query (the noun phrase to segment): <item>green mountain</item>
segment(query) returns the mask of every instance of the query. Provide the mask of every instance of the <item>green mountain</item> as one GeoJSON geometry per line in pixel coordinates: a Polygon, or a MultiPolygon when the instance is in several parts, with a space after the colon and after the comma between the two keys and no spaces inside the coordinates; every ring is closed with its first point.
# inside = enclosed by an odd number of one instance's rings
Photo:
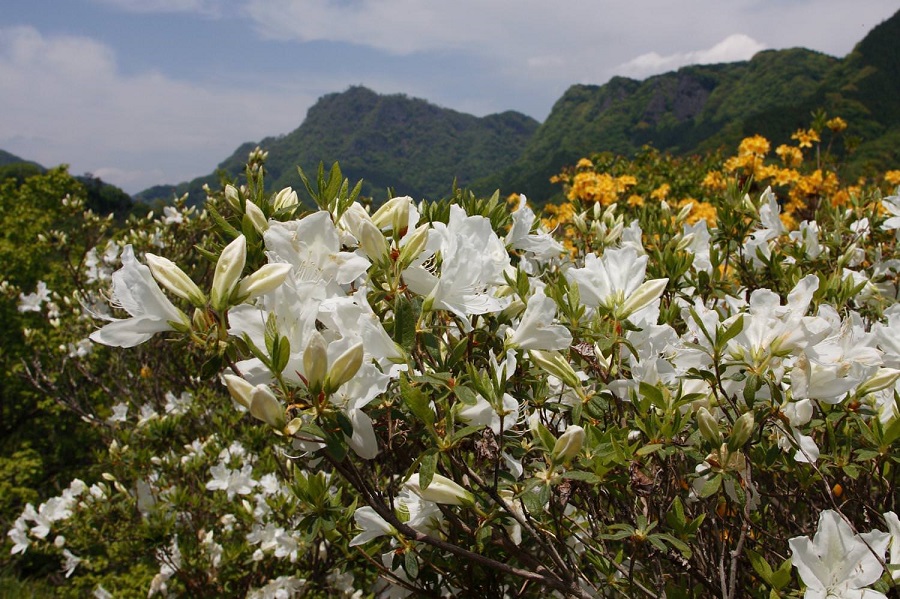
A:
{"type": "MultiPolygon", "coordinates": [[[[313,176],[320,161],[327,166],[339,160],[343,173],[353,181],[364,179],[362,194],[382,200],[389,185],[398,193],[419,197],[437,198],[449,195],[455,179],[461,187],[505,169],[515,161],[539,125],[534,119],[512,111],[490,115],[481,118],[436,106],[426,101],[401,95],[380,95],[363,87],[351,87],[345,92],[326,95],[310,108],[301,126],[285,136],[267,138],[258,143],[244,143],[217,168],[233,178],[241,174],[249,151],[258,145],[269,152],[267,184],[273,189],[289,186],[303,188],[296,166],[313,176]]],[[[214,174],[175,186],[156,186],[136,195],[138,200],[170,199],[175,194],[191,193],[191,201],[201,201],[205,196],[201,189],[203,184],[218,185],[219,177],[214,174]]]]}
{"type": "MultiPolygon", "coordinates": [[[[123,219],[136,208],[131,197],[121,189],[89,174],[80,176],[73,176],[83,187],[86,206],[99,214],[114,214],[118,219],[123,219]]],[[[46,168],[36,162],[26,160],[4,150],[0,150],[0,183],[12,179],[16,180],[16,185],[20,185],[30,177],[48,172],[46,168]]]]}
{"type": "Polygon", "coordinates": [[[548,180],[564,166],[574,164],[579,158],[606,151],[630,156],[645,143],[674,154],[687,154],[722,148],[733,152],[742,137],[759,132],[775,144],[790,142],[792,132],[810,125],[812,111],[822,108],[831,116],[840,116],[851,124],[847,133],[859,138],[859,144],[853,153],[844,156],[852,173],[864,174],[897,167],[900,162],[900,21],[900,11],[871,31],[843,60],[801,48],[759,52],[750,61],[713,65],[691,66],[640,81],[618,77],[601,86],[575,85],[568,89],[529,142],[519,160],[509,168],[477,182],[473,187],[483,193],[500,187],[504,192],[523,191],[539,204],[562,191],[548,180]]]}

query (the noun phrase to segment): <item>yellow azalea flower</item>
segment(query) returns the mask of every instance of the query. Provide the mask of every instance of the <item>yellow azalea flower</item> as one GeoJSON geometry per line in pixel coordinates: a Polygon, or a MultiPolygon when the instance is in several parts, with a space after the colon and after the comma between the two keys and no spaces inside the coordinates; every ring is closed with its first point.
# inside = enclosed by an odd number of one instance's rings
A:
{"type": "Polygon", "coordinates": [[[670,184],[664,183],[653,191],[652,191],[650,195],[652,199],[659,200],[661,201],[666,199],[670,192],[670,184]]]}
{"type": "Polygon", "coordinates": [[[710,191],[724,191],[728,187],[724,176],[720,171],[709,171],[705,176],[701,184],[702,187],[710,191]]]}
{"type": "Polygon", "coordinates": [[[773,183],[780,186],[786,186],[795,183],[801,176],[799,172],[795,169],[779,168],[773,178],[773,183]]]}
{"type": "Polygon", "coordinates": [[[831,196],[830,201],[833,206],[847,206],[850,202],[850,193],[846,190],[839,190],[838,192],[831,196]]]}
{"type": "Polygon", "coordinates": [[[631,194],[627,199],[627,205],[634,207],[639,207],[644,205],[644,198],[637,194],[631,194]]]}
{"type": "Polygon", "coordinates": [[[592,169],[594,165],[590,159],[585,158],[581,158],[576,165],[576,169],[592,169]]]}
{"type": "Polygon", "coordinates": [[[792,139],[797,140],[800,148],[809,147],[811,148],[814,142],[819,142],[820,140],[819,134],[813,129],[804,130],[799,128],[792,136],[792,139]]]}
{"type": "Polygon", "coordinates": [[[739,146],[739,155],[747,155],[764,156],[769,152],[770,144],[766,138],[760,135],[754,135],[754,136],[743,139],[739,146]]]}
{"type": "Polygon", "coordinates": [[[900,185],[900,170],[890,170],[885,173],[884,178],[885,182],[892,186],[896,186],[900,185]]]}
{"type": "Polygon", "coordinates": [[[826,122],[825,124],[833,133],[838,133],[846,129],[848,125],[846,121],[840,117],[834,117],[826,122]]]}
{"type": "Polygon", "coordinates": [[[790,146],[786,144],[782,144],[774,151],[781,159],[784,164],[789,167],[797,167],[802,163],[803,159],[802,151],[798,147],[790,146]]]}

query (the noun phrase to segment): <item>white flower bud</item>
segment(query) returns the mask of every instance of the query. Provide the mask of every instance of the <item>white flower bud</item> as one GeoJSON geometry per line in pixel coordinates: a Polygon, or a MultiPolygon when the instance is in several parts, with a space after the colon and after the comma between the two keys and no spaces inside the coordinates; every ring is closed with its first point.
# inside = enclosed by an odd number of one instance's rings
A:
{"type": "Polygon", "coordinates": [[[290,187],[286,187],[277,193],[273,201],[274,209],[277,211],[293,207],[299,204],[299,200],[296,192],[290,187]]]}
{"type": "Polygon", "coordinates": [[[196,307],[203,307],[206,303],[206,296],[187,274],[174,263],[166,258],[147,253],[145,257],[152,274],[155,279],[175,295],[189,301],[196,307]]]}
{"type": "Polygon", "coordinates": [[[577,391],[581,391],[581,384],[573,368],[561,354],[555,351],[530,350],[529,354],[532,360],[540,367],[544,370],[560,379],[564,384],[577,391]]]}
{"type": "Polygon", "coordinates": [[[359,342],[348,349],[335,360],[330,369],[325,381],[325,393],[329,394],[336,391],[353,377],[361,367],[364,355],[363,344],[359,342]]]}
{"type": "Polygon", "coordinates": [[[245,204],[245,213],[256,231],[262,236],[269,227],[268,222],[263,212],[256,204],[249,200],[247,200],[245,204]]]}
{"type": "Polygon", "coordinates": [[[244,278],[239,284],[237,294],[241,301],[268,293],[276,289],[284,282],[291,270],[292,266],[287,263],[273,263],[262,266],[259,270],[244,278]]]}
{"type": "Polygon", "coordinates": [[[311,392],[318,393],[321,389],[328,371],[327,344],[324,338],[318,331],[314,331],[304,352],[303,357],[303,364],[308,386],[311,392]]]}
{"type": "Polygon", "coordinates": [[[575,425],[569,425],[566,430],[557,440],[552,451],[551,456],[554,462],[560,463],[569,461],[579,454],[583,445],[585,438],[585,431],[581,426],[575,425]]]}
{"type": "Polygon", "coordinates": [[[900,376],[900,370],[892,368],[880,367],[873,376],[859,386],[856,393],[859,397],[885,389],[894,385],[900,376]]]}
{"type": "Polygon", "coordinates": [[[646,281],[635,290],[622,305],[617,315],[620,318],[626,318],[658,299],[668,284],[668,278],[662,278],[646,281]]]}
{"type": "Polygon", "coordinates": [[[221,311],[228,307],[230,297],[241,276],[246,261],[246,238],[241,235],[224,248],[217,262],[214,275],[211,294],[211,302],[213,309],[221,311]]]}
{"type": "Polygon", "coordinates": [[[460,485],[449,479],[439,474],[435,473],[430,483],[426,489],[421,489],[419,482],[419,474],[413,475],[403,484],[423,499],[437,503],[452,505],[475,505],[474,496],[460,485]]]}
{"type": "Polygon", "coordinates": [[[389,226],[398,226],[399,227],[395,232],[400,232],[400,230],[408,226],[410,204],[412,200],[409,196],[401,196],[392,198],[383,204],[372,216],[372,221],[377,227],[382,228],[389,226]],[[405,221],[403,218],[405,213],[405,221]]]}
{"type": "Polygon", "coordinates": [[[225,384],[232,398],[238,403],[248,409],[250,408],[251,396],[254,386],[241,377],[226,373],[223,377],[225,384]]]}
{"type": "Polygon", "coordinates": [[[359,224],[359,243],[366,255],[375,263],[386,261],[389,256],[389,250],[387,242],[381,230],[369,220],[361,220],[359,224]]]}
{"type": "Polygon", "coordinates": [[[235,211],[240,211],[240,201],[238,191],[232,184],[227,184],[224,191],[226,201],[235,211]]]}
{"type": "Polygon", "coordinates": [[[250,412],[253,416],[275,428],[282,429],[285,423],[284,410],[281,404],[269,387],[265,385],[256,385],[250,395],[250,412]]]}
{"type": "Polygon", "coordinates": [[[428,241],[429,231],[429,225],[423,224],[407,237],[403,246],[401,247],[399,259],[401,268],[405,268],[415,261],[424,249],[428,241]]]}

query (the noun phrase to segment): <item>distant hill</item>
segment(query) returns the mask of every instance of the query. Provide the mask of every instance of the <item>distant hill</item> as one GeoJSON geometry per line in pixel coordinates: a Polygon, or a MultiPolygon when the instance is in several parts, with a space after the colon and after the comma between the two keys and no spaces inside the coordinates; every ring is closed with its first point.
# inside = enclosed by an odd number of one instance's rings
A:
{"type": "MultiPolygon", "coordinates": [[[[439,198],[450,194],[454,180],[461,186],[505,169],[515,161],[539,125],[534,119],[513,111],[478,117],[439,107],[426,101],[401,95],[381,95],[359,86],[321,97],[309,110],[304,122],[290,134],[243,144],[217,168],[234,178],[241,174],[249,151],[258,145],[269,152],[267,182],[273,190],[289,185],[297,188],[302,186],[297,170],[298,166],[313,175],[320,161],[328,166],[339,160],[343,173],[353,181],[364,179],[363,195],[373,196],[377,201],[385,199],[385,190],[389,185],[399,193],[417,197],[439,198]]],[[[139,200],[170,199],[175,194],[191,193],[191,202],[203,201],[203,183],[218,184],[219,176],[212,174],[175,186],[156,186],[134,196],[139,200]]]]}
{"type": "Polygon", "coordinates": [[[759,52],[749,61],[715,65],[691,66],[640,81],[618,77],[601,86],[575,85],[567,90],[529,142],[519,160],[507,169],[476,182],[474,189],[486,193],[498,187],[506,192],[522,191],[539,204],[562,192],[548,180],[564,166],[574,164],[579,158],[604,151],[630,156],[645,143],[674,154],[687,154],[722,148],[732,152],[742,137],[759,132],[776,145],[790,141],[790,135],[799,128],[809,126],[813,110],[823,108],[831,116],[841,116],[851,125],[848,134],[860,137],[860,144],[853,154],[846,156],[849,169],[859,175],[900,167],[900,12],[873,29],[843,60],[801,48],[759,52]]]}
{"type": "MultiPolygon", "coordinates": [[[[86,206],[99,214],[114,214],[117,218],[122,219],[133,212],[135,206],[131,196],[119,188],[89,174],[74,177],[84,188],[86,206]]],[[[20,184],[29,177],[45,173],[47,169],[36,162],[26,160],[8,152],[0,149],[0,183],[13,178],[20,184]]]]}

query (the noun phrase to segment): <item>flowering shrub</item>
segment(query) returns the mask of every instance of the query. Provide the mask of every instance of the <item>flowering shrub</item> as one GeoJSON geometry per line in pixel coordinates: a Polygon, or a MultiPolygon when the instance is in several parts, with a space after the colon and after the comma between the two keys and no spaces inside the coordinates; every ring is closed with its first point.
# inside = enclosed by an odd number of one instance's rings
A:
{"type": "MultiPolygon", "coordinates": [[[[372,213],[363,208],[337,167],[306,184],[317,208],[306,210],[293,190],[264,191],[261,153],[252,154],[246,185],[211,195],[205,212],[168,223],[155,221],[162,248],[134,234],[115,243],[119,268],[103,281],[113,308],[89,339],[128,350],[92,351],[113,362],[135,352],[153,362],[133,378],[148,394],[129,392],[95,416],[110,438],[97,481],[75,481],[57,497],[26,507],[9,532],[13,553],[55,553],[73,584],[103,597],[135,592],[279,596],[308,595],[578,596],[860,596],[881,597],[897,584],[900,541],[896,512],[900,427],[900,324],[897,237],[900,197],[863,189],[841,206],[818,203],[814,217],[789,230],[781,221],[782,205],[771,190],[746,195],[736,185],[708,200],[716,218],[689,220],[692,206],[599,200],[570,214],[569,252],[542,225],[523,197],[512,212],[496,196],[486,200],[460,190],[450,202],[420,202],[397,196],[372,213]],[[163,232],[174,225],[195,232],[196,250],[163,232]],[[122,557],[140,555],[136,544],[153,547],[153,555],[123,565],[122,557]],[[102,545],[90,533],[102,525],[113,538],[102,545]]],[[[95,296],[82,295],[82,304],[99,314],[95,296]]],[[[621,175],[618,195],[635,185],[621,175]]],[[[37,298],[22,297],[22,306],[41,305],[37,298]]]]}

